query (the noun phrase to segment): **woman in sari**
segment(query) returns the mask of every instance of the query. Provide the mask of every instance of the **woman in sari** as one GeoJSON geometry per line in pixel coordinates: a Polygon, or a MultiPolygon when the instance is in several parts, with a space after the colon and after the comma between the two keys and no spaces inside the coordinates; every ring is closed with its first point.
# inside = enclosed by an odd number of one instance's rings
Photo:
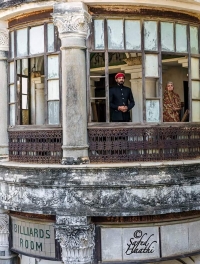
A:
{"type": "Polygon", "coordinates": [[[181,107],[181,101],[179,95],[177,94],[173,91],[174,89],[173,82],[169,81],[166,86],[165,93],[164,91],[163,106],[163,121],[166,122],[180,122],[180,115],[179,115],[181,107]]]}

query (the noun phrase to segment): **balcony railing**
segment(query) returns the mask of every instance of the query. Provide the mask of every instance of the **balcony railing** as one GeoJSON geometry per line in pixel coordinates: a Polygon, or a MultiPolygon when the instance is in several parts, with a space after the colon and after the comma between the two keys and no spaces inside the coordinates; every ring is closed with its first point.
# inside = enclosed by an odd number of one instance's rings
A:
{"type": "Polygon", "coordinates": [[[41,163],[60,163],[62,158],[62,130],[60,129],[58,130],[38,130],[16,131],[9,131],[9,160],[12,161],[22,162],[41,163]]]}
{"type": "Polygon", "coordinates": [[[146,161],[176,160],[200,158],[200,125],[197,126],[189,124],[185,125],[165,126],[137,127],[131,126],[125,128],[113,126],[111,127],[95,127],[90,126],[88,130],[89,138],[89,157],[91,162],[103,163],[108,162],[123,162],[146,161]]]}

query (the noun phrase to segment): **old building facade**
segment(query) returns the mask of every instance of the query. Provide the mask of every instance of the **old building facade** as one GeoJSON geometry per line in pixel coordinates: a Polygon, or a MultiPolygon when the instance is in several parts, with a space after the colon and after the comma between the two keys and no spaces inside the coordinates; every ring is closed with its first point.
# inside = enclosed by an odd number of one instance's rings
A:
{"type": "Polygon", "coordinates": [[[200,202],[200,64],[200,2],[194,0],[152,1],[148,0],[106,1],[86,1],[5,0],[0,2],[0,74],[1,78],[0,115],[0,209],[0,263],[5,264],[51,264],[142,263],[165,262],[169,264],[181,262],[189,264],[200,262],[200,202]],[[134,95],[135,105],[131,112],[131,122],[117,123],[110,121],[109,88],[115,84],[114,76],[118,72],[125,73],[125,85],[130,87],[134,95]],[[180,122],[163,122],[163,97],[167,81],[172,81],[181,101],[181,108],[179,112],[180,122]]]}

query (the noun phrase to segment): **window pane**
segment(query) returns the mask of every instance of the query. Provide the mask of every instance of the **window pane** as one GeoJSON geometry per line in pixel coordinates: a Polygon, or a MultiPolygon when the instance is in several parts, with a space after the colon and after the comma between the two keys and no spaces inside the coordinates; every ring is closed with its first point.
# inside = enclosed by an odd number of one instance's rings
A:
{"type": "Polygon", "coordinates": [[[158,79],[152,78],[146,78],[145,81],[145,92],[146,98],[150,98],[157,97],[159,96],[158,81],[158,79]]]}
{"type": "Polygon", "coordinates": [[[148,54],[146,54],[145,57],[145,76],[148,77],[158,77],[158,55],[148,54]]]}
{"type": "Polygon", "coordinates": [[[59,100],[59,80],[50,80],[52,81],[48,81],[48,100],[59,100]]]}
{"type": "Polygon", "coordinates": [[[159,122],[159,100],[146,100],[146,118],[147,122],[159,122]]]}
{"type": "Polygon", "coordinates": [[[13,105],[10,105],[10,124],[11,126],[15,125],[15,104],[11,104],[13,105]]]}
{"type": "Polygon", "coordinates": [[[191,78],[194,79],[199,79],[200,77],[200,71],[199,67],[200,67],[199,63],[199,59],[197,58],[191,58],[191,78]]]}
{"type": "Polygon", "coordinates": [[[193,101],[192,104],[192,121],[195,122],[200,122],[200,101],[193,101]]]}
{"type": "Polygon", "coordinates": [[[50,52],[54,51],[54,25],[51,23],[50,22],[47,26],[48,44],[47,42],[48,46],[47,51],[50,52]]]}
{"type": "Polygon", "coordinates": [[[123,20],[109,20],[107,21],[108,27],[108,48],[111,49],[124,49],[124,42],[123,25],[123,20]]]}
{"type": "Polygon", "coordinates": [[[48,56],[48,79],[55,78],[59,78],[59,69],[58,56],[56,55],[51,55],[53,56],[48,56]]]}
{"type": "Polygon", "coordinates": [[[27,95],[22,95],[22,109],[28,109],[27,95]]]}
{"type": "Polygon", "coordinates": [[[141,34],[140,21],[126,20],[125,23],[125,33],[126,45],[126,49],[131,49],[140,50],[141,48],[141,34]]]}
{"type": "Polygon", "coordinates": [[[14,32],[13,30],[10,34],[10,39],[11,37],[10,41],[11,43],[10,52],[10,57],[13,58],[14,56],[14,32]]]}
{"type": "Polygon", "coordinates": [[[196,81],[192,81],[192,99],[199,99],[200,101],[200,82],[196,81]]]}
{"type": "Polygon", "coordinates": [[[59,102],[57,101],[50,101],[52,102],[48,102],[48,124],[59,124],[59,102]]]}
{"type": "Polygon", "coordinates": [[[104,49],[104,20],[94,20],[94,27],[95,43],[95,49],[104,49]]]}
{"type": "Polygon", "coordinates": [[[27,44],[28,46],[27,37],[27,28],[23,29],[17,30],[17,54],[18,58],[20,56],[26,56],[28,52],[28,49],[27,44]]]}
{"type": "Polygon", "coordinates": [[[187,34],[186,25],[176,24],[176,51],[179,52],[187,52],[187,34]]]}
{"type": "Polygon", "coordinates": [[[158,49],[157,38],[157,22],[153,21],[147,21],[145,22],[144,23],[144,30],[145,46],[145,50],[154,50],[154,51],[158,49]]]}
{"type": "Polygon", "coordinates": [[[161,22],[161,46],[163,51],[174,51],[174,30],[173,23],[169,23],[161,22]]]}
{"type": "Polygon", "coordinates": [[[22,76],[22,94],[27,94],[28,92],[28,79],[27,78],[23,78],[22,76]]]}
{"type": "Polygon", "coordinates": [[[28,76],[28,59],[22,59],[22,74],[28,76]]]}
{"type": "Polygon", "coordinates": [[[13,83],[14,81],[14,62],[11,62],[10,65],[10,83],[13,83]]]}
{"type": "Polygon", "coordinates": [[[15,90],[14,85],[10,85],[10,101],[9,99],[10,103],[16,102],[15,101],[15,90]]]}
{"type": "Polygon", "coordinates": [[[198,28],[196,27],[190,26],[190,43],[191,53],[196,54],[198,54],[199,50],[198,45],[198,28]]]}
{"type": "Polygon", "coordinates": [[[42,25],[43,26],[32,27],[30,30],[30,54],[34,54],[43,53],[44,51],[44,26],[42,25]]]}

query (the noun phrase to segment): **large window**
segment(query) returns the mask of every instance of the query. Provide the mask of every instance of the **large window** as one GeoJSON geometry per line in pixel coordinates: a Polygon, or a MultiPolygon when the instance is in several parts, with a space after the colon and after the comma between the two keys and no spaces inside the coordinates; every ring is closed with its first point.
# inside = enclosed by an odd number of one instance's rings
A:
{"type": "Polygon", "coordinates": [[[10,126],[21,125],[60,125],[60,101],[59,64],[60,60],[59,43],[56,30],[51,22],[10,31],[10,46],[9,69],[9,122],[10,126]]]}
{"type": "Polygon", "coordinates": [[[199,27],[196,25],[190,25],[184,22],[150,20],[144,19],[94,19],[93,24],[93,38],[89,51],[88,60],[90,61],[89,74],[90,75],[88,89],[89,115],[89,122],[110,122],[109,90],[115,83],[114,77],[117,72],[123,72],[125,75],[125,85],[131,88],[135,101],[135,106],[131,111],[131,121],[138,124],[151,123],[163,123],[163,98],[165,91],[167,82],[170,81],[174,83],[174,92],[180,97],[179,122],[200,122],[200,82],[199,27]]]}

